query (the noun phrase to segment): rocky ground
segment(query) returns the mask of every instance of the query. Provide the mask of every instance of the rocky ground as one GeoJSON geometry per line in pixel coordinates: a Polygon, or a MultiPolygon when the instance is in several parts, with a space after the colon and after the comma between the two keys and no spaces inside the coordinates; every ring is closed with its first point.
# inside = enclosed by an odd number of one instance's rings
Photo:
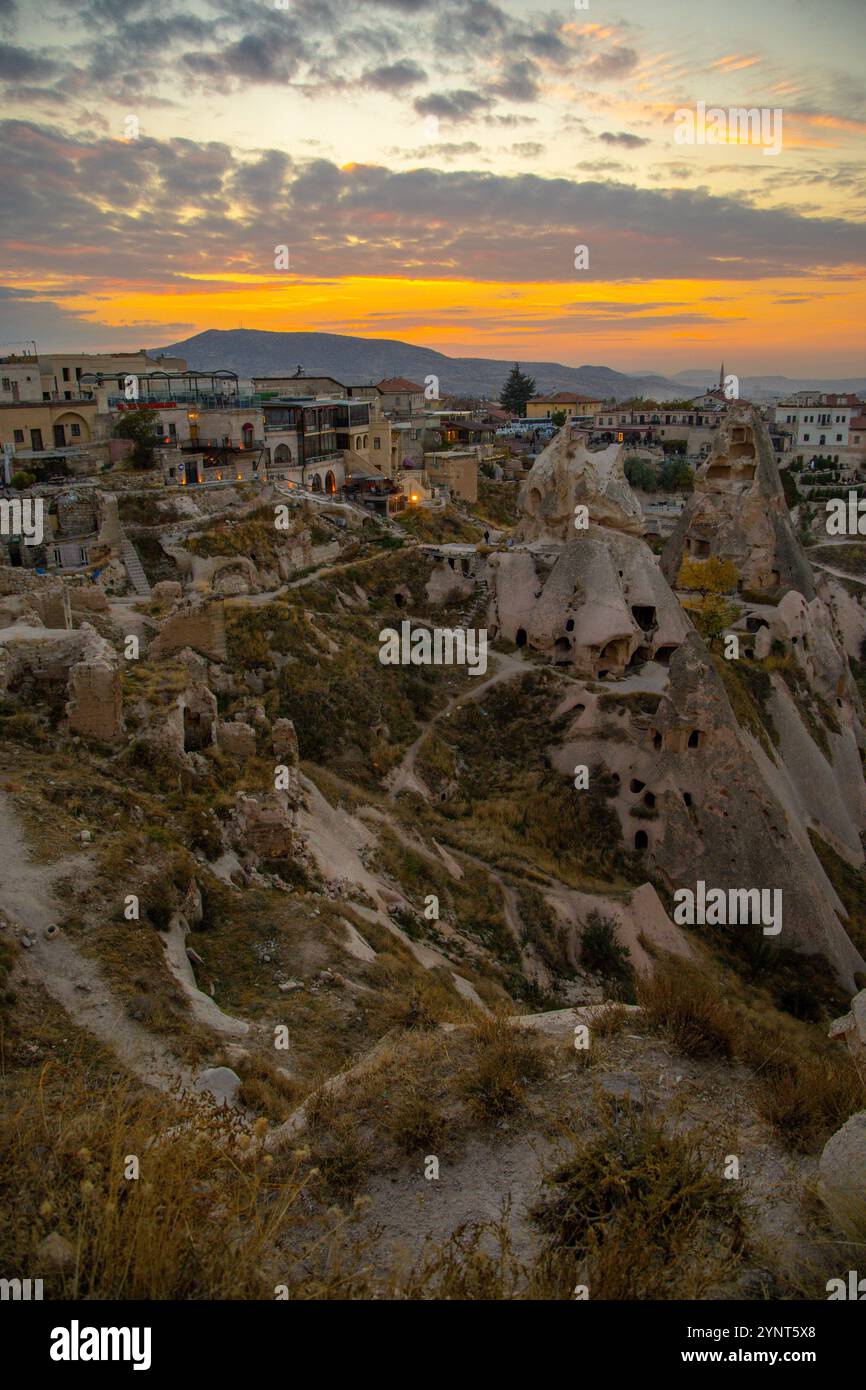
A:
{"type": "Polygon", "coordinates": [[[5,1164],[11,1211],[3,1267],[46,1277],[53,1295],[211,1297],[494,1297],[699,1298],[816,1296],[863,1244],[866,918],[860,645],[866,625],[859,599],[800,549],[759,438],[753,477],[733,418],[668,546],[704,536],[707,508],[723,512],[730,553],[761,593],[739,595],[725,621],[748,649],[734,667],[686,593],[670,588],[648,546],[616,449],[599,462],[559,436],[510,504],[521,525],[456,507],[402,526],[297,506],[282,531],[272,525],[277,496],[165,497],[155,489],[123,492],[116,519],[134,536],[153,589],[133,597],[116,567],[108,593],[70,590],[69,628],[55,583],[0,575],[0,804],[5,1164]],[[783,938],[673,922],[674,891],[698,877],[727,886],[775,883],[781,873],[791,906],[783,938]],[[382,667],[378,633],[410,617],[413,626],[487,626],[492,643],[485,677],[454,667],[382,667]],[[572,534],[575,505],[587,506],[588,537],[572,534]],[[473,545],[464,565],[436,546],[473,545]]]}

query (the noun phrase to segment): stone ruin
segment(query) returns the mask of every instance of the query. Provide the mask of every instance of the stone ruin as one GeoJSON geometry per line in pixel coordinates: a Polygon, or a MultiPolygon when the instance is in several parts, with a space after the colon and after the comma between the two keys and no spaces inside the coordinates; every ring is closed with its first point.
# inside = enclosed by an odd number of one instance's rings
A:
{"type": "Polygon", "coordinates": [[[188,647],[215,662],[225,662],[227,655],[223,600],[219,598],[193,596],[178,603],[161,624],[158,636],[150,643],[149,652],[150,657],[166,656],[188,647]]]}
{"type": "Polygon", "coordinates": [[[65,712],[70,732],[110,742],[123,737],[123,725],[120,662],[114,649],[90,624],[84,623],[77,629],[56,629],[32,626],[20,622],[0,630],[0,693],[14,697],[25,698],[29,689],[63,685],[66,695],[65,712]]]}

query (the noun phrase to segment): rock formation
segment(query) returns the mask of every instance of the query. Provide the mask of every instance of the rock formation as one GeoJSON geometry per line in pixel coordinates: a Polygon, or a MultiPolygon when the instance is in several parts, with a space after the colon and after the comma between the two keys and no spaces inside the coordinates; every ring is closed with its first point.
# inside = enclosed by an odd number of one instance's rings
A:
{"type": "Polygon", "coordinates": [[[739,588],[768,594],[795,588],[810,602],[816,594],[810,567],[794,532],[766,425],[753,407],[745,406],[730,409],[719,428],[709,457],[696,471],[693,490],[662,554],[662,568],[668,582],[674,585],[683,559],[717,557],[732,561],[740,573],[739,588]]]}
{"type": "MultiPolygon", "coordinates": [[[[537,460],[522,491],[524,543],[489,557],[491,635],[505,637],[594,682],[566,699],[576,716],[563,746],[551,755],[556,766],[569,777],[577,765],[591,767],[607,779],[627,847],[642,853],[671,891],[704,883],[724,889],[783,889],[783,919],[777,945],[823,954],[848,988],[865,964],[840,922],[845,912],[816,855],[807,832],[814,825],[852,865],[864,862],[859,835],[866,823],[866,798],[858,753],[859,703],[843,654],[793,533],[764,428],[750,413],[737,409],[720,429],[720,441],[703,472],[707,514],[718,527],[725,558],[735,558],[748,583],[777,589],[797,578],[802,586],[762,619],[767,631],[753,634],[762,650],[784,633],[816,698],[832,701],[839,731],[823,730],[828,751],[820,751],[781,677],[770,683],[795,771],[739,723],[709,652],[687,618],[648,546],[635,534],[638,506],[621,471],[621,449],[595,455],[570,444],[566,427],[537,460]],[[571,513],[580,502],[588,508],[589,528],[575,529],[571,513]]],[[[727,930],[762,932],[760,923],[727,930]]],[[[689,512],[681,532],[689,539],[689,512]]]]}
{"type": "Polygon", "coordinates": [[[524,541],[546,541],[563,542],[573,538],[576,506],[584,505],[589,509],[589,522],[639,537],[643,530],[642,510],[625,477],[623,448],[617,445],[598,451],[590,451],[584,445],[573,440],[569,426],[565,425],[537,458],[521,490],[519,498],[523,519],[516,535],[524,541]]]}

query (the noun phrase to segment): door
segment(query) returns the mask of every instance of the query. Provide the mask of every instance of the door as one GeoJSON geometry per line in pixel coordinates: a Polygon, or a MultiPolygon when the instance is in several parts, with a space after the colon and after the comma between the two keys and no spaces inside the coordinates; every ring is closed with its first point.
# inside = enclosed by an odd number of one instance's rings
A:
{"type": "Polygon", "coordinates": [[[66,442],[65,435],[65,428],[63,424],[55,424],[53,427],[53,433],[54,445],[61,448],[65,447],[66,442]]]}

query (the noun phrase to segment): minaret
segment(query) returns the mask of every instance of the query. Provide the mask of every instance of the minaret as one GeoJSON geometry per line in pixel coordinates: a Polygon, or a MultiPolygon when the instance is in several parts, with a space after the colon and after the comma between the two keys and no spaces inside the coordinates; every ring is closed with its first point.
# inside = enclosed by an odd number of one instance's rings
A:
{"type": "Polygon", "coordinates": [[[723,360],[720,368],[719,385],[719,390],[724,390],[725,380],[725,368],[723,360]]]}

